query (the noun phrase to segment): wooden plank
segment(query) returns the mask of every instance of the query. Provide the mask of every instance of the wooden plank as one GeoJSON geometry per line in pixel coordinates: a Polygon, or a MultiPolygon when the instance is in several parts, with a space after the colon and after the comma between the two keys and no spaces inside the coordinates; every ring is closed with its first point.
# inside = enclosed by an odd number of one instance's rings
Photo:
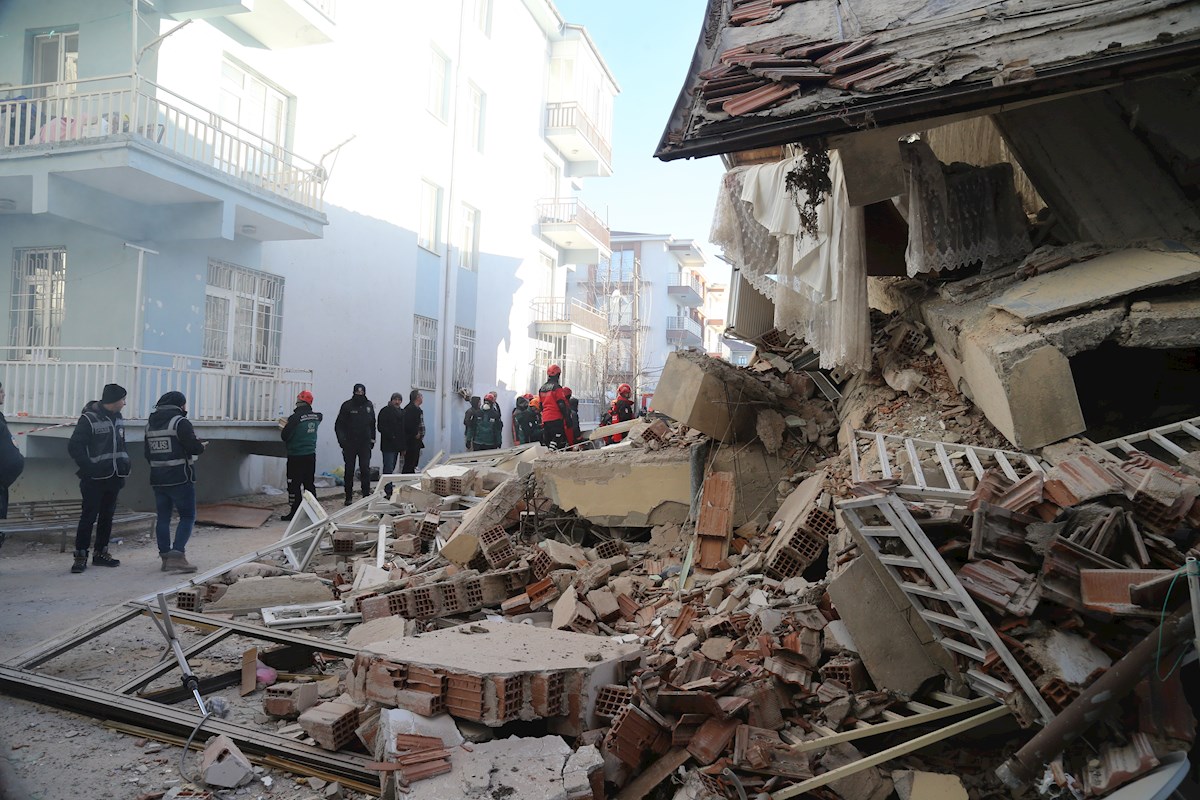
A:
{"type": "Polygon", "coordinates": [[[911,439],[905,439],[904,444],[914,479],[918,487],[921,489],[927,488],[927,484],[924,474],[924,470],[917,453],[914,441],[911,439]]]}
{"type": "Polygon", "coordinates": [[[973,711],[996,707],[996,700],[985,697],[971,700],[963,700],[956,698],[960,703],[908,716],[891,713],[896,718],[882,723],[868,724],[868,728],[832,733],[819,739],[805,741],[791,746],[795,752],[806,752],[825,748],[843,742],[852,741],[884,733],[920,725],[973,711]]]}
{"type": "Polygon", "coordinates": [[[591,431],[587,437],[590,441],[594,441],[603,438],[617,434],[622,434],[627,432],[642,421],[638,418],[596,428],[591,431]]]}
{"type": "Polygon", "coordinates": [[[771,794],[771,800],[788,800],[820,787],[907,754],[968,731],[1009,714],[1009,709],[1005,706],[999,706],[904,743],[897,745],[771,794]]]}

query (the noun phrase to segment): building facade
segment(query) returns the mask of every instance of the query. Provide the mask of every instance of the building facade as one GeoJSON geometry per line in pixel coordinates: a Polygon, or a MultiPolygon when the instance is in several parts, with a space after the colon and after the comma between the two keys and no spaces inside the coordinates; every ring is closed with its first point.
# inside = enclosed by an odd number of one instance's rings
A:
{"type": "Polygon", "coordinates": [[[201,494],[217,496],[282,481],[276,418],[289,412],[296,392],[310,387],[326,417],[317,454],[320,473],[341,463],[331,423],[354,383],[363,382],[378,407],[394,392],[425,394],[426,455],[460,449],[466,397],[497,390],[504,406],[539,382],[548,328],[567,314],[544,299],[564,298],[568,271],[608,255],[608,227],[580,199],[584,178],[610,175],[612,102],[618,88],[586,31],[563,20],[549,0],[466,0],[417,6],[387,2],[159,0],[18,0],[0,5],[0,36],[23,45],[0,53],[0,179],[0,251],[11,252],[8,355],[3,366],[7,414],[17,430],[64,425],[18,437],[31,463],[13,499],[66,495],[65,424],[112,379],[129,387],[132,439],[161,391],[182,389],[203,437],[215,442],[202,473],[201,494]]]}

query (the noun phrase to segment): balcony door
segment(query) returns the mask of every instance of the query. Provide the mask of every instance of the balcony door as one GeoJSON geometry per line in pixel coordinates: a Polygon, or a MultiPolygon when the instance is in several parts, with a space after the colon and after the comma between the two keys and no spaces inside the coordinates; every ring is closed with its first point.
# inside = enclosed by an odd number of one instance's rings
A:
{"type": "Polygon", "coordinates": [[[223,129],[233,137],[229,145],[217,154],[220,167],[244,178],[247,173],[270,178],[270,164],[284,161],[287,127],[291,97],[258,75],[227,59],[222,64],[220,111],[223,129]],[[235,147],[232,142],[246,143],[235,147]]]}
{"type": "Polygon", "coordinates": [[[44,358],[54,358],[60,342],[62,324],[65,312],[66,249],[62,247],[16,249],[14,253],[10,315],[10,351],[17,359],[44,358]]]}
{"type": "Polygon", "coordinates": [[[34,84],[57,84],[36,90],[38,95],[44,97],[63,96],[73,94],[75,90],[74,82],[78,76],[78,62],[79,40],[78,31],[40,33],[33,37],[33,52],[32,79],[34,84]]]}

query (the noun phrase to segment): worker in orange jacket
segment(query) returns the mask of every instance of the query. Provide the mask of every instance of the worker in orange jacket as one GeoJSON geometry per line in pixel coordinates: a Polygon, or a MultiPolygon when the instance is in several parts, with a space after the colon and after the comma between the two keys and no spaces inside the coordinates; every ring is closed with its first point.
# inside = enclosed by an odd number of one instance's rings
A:
{"type": "Polygon", "coordinates": [[[571,415],[568,398],[561,383],[561,368],[556,364],[551,364],[547,371],[547,380],[540,388],[538,394],[541,408],[543,432],[542,439],[543,445],[555,449],[562,449],[574,444],[573,434],[568,425],[571,415]]]}

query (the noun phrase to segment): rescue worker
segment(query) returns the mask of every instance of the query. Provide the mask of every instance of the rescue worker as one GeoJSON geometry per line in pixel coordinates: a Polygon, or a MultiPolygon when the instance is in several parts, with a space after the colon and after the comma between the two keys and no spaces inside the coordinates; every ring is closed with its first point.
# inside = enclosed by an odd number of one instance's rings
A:
{"type": "Polygon", "coordinates": [[[419,390],[413,388],[410,392],[408,405],[403,409],[403,414],[405,438],[405,453],[402,474],[414,474],[420,457],[420,452],[424,445],[425,428],[421,406],[423,402],[423,396],[419,390]]]}
{"type": "Polygon", "coordinates": [[[93,527],[96,531],[92,565],[116,567],[121,563],[109,554],[108,547],[118,495],[131,468],[130,458],[126,448],[124,424],[121,409],[125,406],[127,390],[116,384],[106,384],[99,401],[91,401],[84,408],[68,443],[68,452],[77,465],[82,502],[81,515],[76,534],[72,573],[82,573],[86,568],[93,527]]]}
{"type": "MultiPolygon", "coordinates": [[[[632,388],[628,383],[623,383],[618,387],[617,396],[612,405],[612,425],[632,420],[636,417],[632,395],[632,388]]],[[[610,437],[613,443],[619,443],[626,435],[622,433],[618,433],[610,437]]]]}
{"type": "Polygon", "coordinates": [[[473,444],[472,449],[478,451],[498,449],[501,445],[503,424],[501,412],[496,401],[498,396],[493,392],[489,392],[484,396],[482,406],[474,417],[473,444]]]}
{"type": "Polygon", "coordinates": [[[513,441],[514,445],[518,445],[530,442],[527,425],[530,408],[529,398],[523,395],[518,397],[515,401],[514,408],[512,414],[512,421],[513,441]]]}
{"type": "Polygon", "coordinates": [[[532,397],[529,401],[529,413],[527,419],[527,435],[526,442],[531,443],[539,443],[542,441],[543,431],[540,400],[536,397],[532,397]]]}
{"type": "Polygon", "coordinates": [[[315,475],[318,428],[323,419],[323,414],[312,409],[313,394],[305,389],[297,395],[294,411],[282,427],[281,438],[285,443],[287,455],[286,470],[290,507],[289,513],[280,518],[285,521],[292,521],[302,501],[303,491],[307,490],[315,495],[315,475]]]}
{"type": "Polygon", "coordinates": [[[370,465],[372,453],[375,444],[376,418],[375,408],[366,395],[365,385],[358,383],[353,386],[353,396],[343,403],[335,423],[335,433],[344,457],[345,506],[352,504],[355,467],[357,461],[362,498],[370,496],[370,465]]]}
{"type": "MultiPolygon", "coordinates": [[[[403,418],[402,414],[403,396],[400,392],[393,392],[389,403],[380,409],[377,419],[377,429],[380,435],[380,443],[382,454],[382,474],[387,475],[395,474],[404,450],[403,418]]],[[[389,482],[384,488],[385,495],[390,498],[393,484],[389,482]]]]}
{"type": "Polygon", "coordinates": [[[561,383],[561,368],[556,364],[551,364],[547,371],[547,380],[538,390],[543,429],[542,444],[552,449],[563,449],[573,444],[573,432],[569,432],[566,424],[570,417],[570,406],[561,383]]]}
{"type": "Polygon", "coordinates": [[[155,533],[163,571],[182,573],[196,572],[196,567],[187,561],[185,553],[196,520],[195,460],[206,449],[197,437],[191,422],[187,419],[186,398],[180,391],[170,391],[161,396],[148,419],[144,441],[144,453],[150,467],[150,483],[154,492],[157,515],[155,533]],[[179,515],[173,542],[171,535],[172,510],[179,515]]]}
{"type": "Polygon", "coordinates": [[[564,387],[563,392],[567,399],[570,412],[566,425],[572,445],[579,443],[583,441],[583,436],[580,423],[579,408],[579,399],[572,396],[572,390],[568,387],[564,387]]]}
{"type": "Polygon", "coordinates": [[[463,419],[466,449],[469,451],[473,450],[473,442],[475,419],[480,410],[481,398],[477,396],[472,396],[469,402],[470,404],[464,415],[463,419]]]}

